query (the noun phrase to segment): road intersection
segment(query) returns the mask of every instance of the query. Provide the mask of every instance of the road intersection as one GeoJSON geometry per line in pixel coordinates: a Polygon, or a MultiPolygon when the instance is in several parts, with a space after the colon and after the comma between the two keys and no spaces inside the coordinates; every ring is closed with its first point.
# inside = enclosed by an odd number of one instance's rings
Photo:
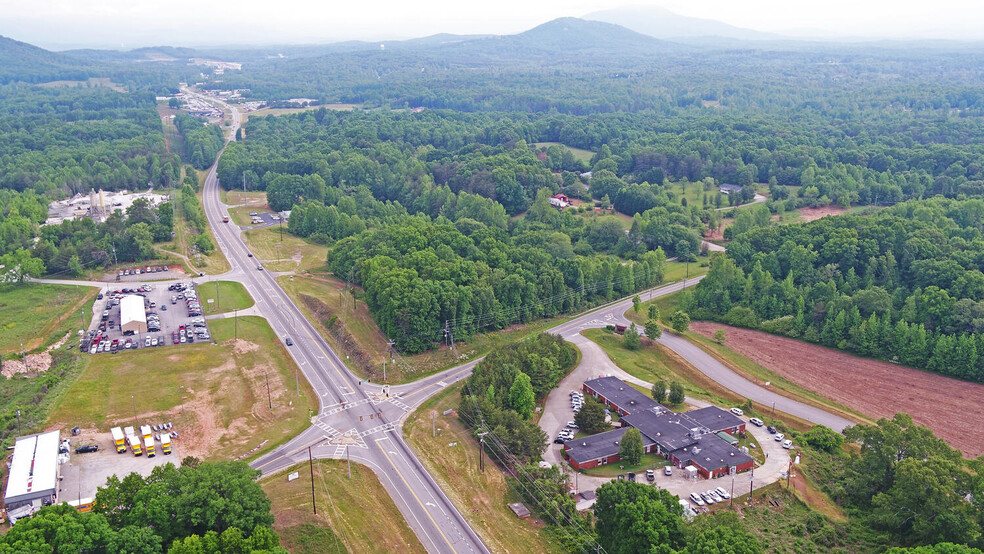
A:
{"type": "MultiPolygon", "coordinates": [[[[428,398],[469,375],[479,359],[406,384],[389,386],[366,382],[354,375],[277,283],[273,272],[261,270],[256,259],[249,257],[240,228],[223,222],[229,207],[221,202],[215,163],[206,177],[203,196],[205,212],[219,245],[233,268],[223,275],[208,278],[240,281],[256,301],[252,312],[266,319],[282,341],[290,337],[294,344],[286,348],[318,396],[319,406],[309,428],[250,464],[267,476],[313,458],[351,459],[372,469],[425,547],[431,552],[489,552],[485,544],[433,479],[403,439],[401,426],[406,417],[428,398]]],[[[661,341],[717,381],[762,405],[776,400],[778,409],[839,430],[851,422],[776,394],[742,378],[683,339],[665,333],[661,341]]],[[[627,298],[575,317],[548,331],[572,340],[583,330],[626,322],[623,315],[632,302],[627,298]]],[[[641,294],[666,295],[697,283],[700,278],[665,286],[641,294]]],[[[237,109],[215,98],[206,97],[231,113],[230,141],[234,137],[240,121],[237,109]]]]}

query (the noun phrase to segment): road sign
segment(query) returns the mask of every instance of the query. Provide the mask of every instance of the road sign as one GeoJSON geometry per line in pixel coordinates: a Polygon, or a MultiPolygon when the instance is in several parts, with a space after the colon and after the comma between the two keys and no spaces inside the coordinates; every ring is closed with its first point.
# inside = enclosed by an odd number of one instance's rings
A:
{"type": "Polygon", "coordinates": [[[288,475],[288,482],[290,482],[299,478],[299,472],[294,472],[288,475]]]}
{"type": "Polygon", "coordinates": [[[214,303],[214,299],[210,298],[207,301],[207,303],[211,304],[214,303]]]}

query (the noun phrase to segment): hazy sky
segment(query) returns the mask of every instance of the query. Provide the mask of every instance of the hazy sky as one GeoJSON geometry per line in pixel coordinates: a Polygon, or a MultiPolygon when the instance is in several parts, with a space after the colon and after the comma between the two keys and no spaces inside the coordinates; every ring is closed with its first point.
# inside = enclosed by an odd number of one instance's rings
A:
{"type": "Polygon", "coordinates": [[[190,46],[224,44],[321,43],[352,39],[375,40],[418,37],[436,33],[514,33],[560,16],[582,16],[592,11],[628,5],[657,5],[683,15],[715,19],[737,26],[780,33],[808,29],[815,34],[874,37],[984,39],[984,0],[661,0],[654,2],[635,0],[498,0],[491,2],[460,0],[362,0],[356,1],[320,0],[0,0],[0,34],[53,49],[83,46],[129,48],[162,44],[190,46]]]}

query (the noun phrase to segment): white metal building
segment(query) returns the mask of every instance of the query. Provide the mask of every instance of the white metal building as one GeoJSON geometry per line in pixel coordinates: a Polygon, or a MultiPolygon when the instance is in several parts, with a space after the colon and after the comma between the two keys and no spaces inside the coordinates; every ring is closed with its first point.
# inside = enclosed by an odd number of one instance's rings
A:
{"type": "Polygon", "coordinates": [[[12,520],[16,517],[23,517],[33,513],[44,505],[56,502],[58,486],[58,463],[60,431],[56,430],[44,433],[17,437],[4,500],[12,520]]]}
{"type": "Polygon", "coordinates": [[[137,295],[126,295],[120,301],[120,305],[121,321],[120,319],[121,330],[124,334],[133,333],[146,333],[148,330],[146,319],[146,315],[144,297],[137,295]]]}

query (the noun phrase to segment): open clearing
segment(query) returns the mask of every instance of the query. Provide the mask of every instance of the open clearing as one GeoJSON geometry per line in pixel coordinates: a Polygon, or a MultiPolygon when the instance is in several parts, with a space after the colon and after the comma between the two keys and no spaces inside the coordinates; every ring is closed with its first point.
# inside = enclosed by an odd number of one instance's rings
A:
{"type": "Polygon", "coordinates": [[[232,281],[214,281],[198,285],[197,289],[204,311],[204,315],[209,315],[246,309],[254,305],[254,301],[241,283],[232,281]]]}
{"type": "Polygon", "coordinates": [[[309,426],[310,409],[318,407],[315,395],[305,380],[298,396],[295,387],[295,366],[265,320],[257,317],[238,317],[238,341],[234,340],[237,324],[234,318],[212,320],[209,325],[216,344],[202,343],[141,349],[109,355],[87,357],[87,365],[77,380],[55,406],[46,423],[46,428],[69,428],[78,425],[98,439],[105,435],[104,446],[109,442],[109,427],[132,425],[134,420],[146,422],[174,421],[183,455],[192,455],[211,460],[260,455],[309,426]],[[252,450],[266,440],[262,448],[252,450]]]}
{"type": "Polygon", "coordinates": [[[791,381],[849,408],[874,418],[891,417],[897,412],[908,412],[915,421],[928,427],[952,446],[961,450],[967,456],[974,457],[984,454],[984,436],[967,430],[974,429],[979,419],[981,398],[984,398],[984,386],[885,362],[855,356],[832,349],[758,331],[736,328],[709,322],[694,322],[690,329],[710,338],[717,329],[726,329],[726,343],[730,348],[791,381]]]}
{"type": "Polygon", "coordinates": [[[532,144],[538,148],[542,147],[546,148],[554,145],[563,146],[570,150],[575,159],[589,163],[591,159],[595,154],[595,153],[589,150],[568,146],[558,142],[538,142],[532,144]]]}
{"type": "Polygon", "coordinates": [[[518,519],[508,507],[508,503],[520,501],[519,497],[509,489],[500,468],[487,459],[485,473],[478,470],[478,446],[471,434],[458,419],[457,414],[442,415],[445,410],[458,408],[463,382],[448,388],[426,402],[408,417],[403,429],[408,443],[453,503],[474,528],[492,552],[540,553],[561,551],[559,546],[544,535],[541,524],[534,517],[524,520],[518,519]],[[432,414],[436,419],[436,427],[440,434],[434,438],[432,430],[432,414]]]}
{"type": "Polygon", "coordinates": [[[800,222],[808,222],[816,220],[829,215],[838,215],[846,213],[850,209],[834,205],[827,205],[829,206],[813,207],[804,207],[797,210],[800,217],[800,222]]]}
{"type": "Polygon", "coordinates": [[[298,237],[289,234],[286,229],[281,230],[278,226],[243,231],[242,235],[250,251],[257,258],[263,262],[265,268],[272,271],[309,272],[323,272],[326,264],[327,246],[315,244],[298,237]]]}
{"type": "Polygon", "coordinates": [[[64,336],[69,330],[78,330],[84,322],[87,327],[92,316],[91,311],[92,302],[99,291],[93,287],[81,287],[70,285],[57,285],[33,283],[28,283],[3,289],[0,293],[0,354],[20,353],[22,342],[24,352],[29,352],[43,345],[50,340],[64,336]],[[80,314],[80,310],[84,310],[84,314],[80,314]]]}
{"type": "Polygon", "coordinates": [[[311,501],[311,475],[308,464],[300,464],[260,481],[261,486],[270,498],[275,519],[273,528],[280,536],[282,545],[294,554],[350,552],[391,552],[422,553],[427,551],[411,530],[402,515],[373,472],[364,465],[353,463],[351,467],[352,479],[348,478],[346,462],[333,460],[316,460],[314,464],[314,481],[318,514],[314,516],[311,501]],[[296,470],[298,478],[288,483],[287,476],[296,470]]]}

